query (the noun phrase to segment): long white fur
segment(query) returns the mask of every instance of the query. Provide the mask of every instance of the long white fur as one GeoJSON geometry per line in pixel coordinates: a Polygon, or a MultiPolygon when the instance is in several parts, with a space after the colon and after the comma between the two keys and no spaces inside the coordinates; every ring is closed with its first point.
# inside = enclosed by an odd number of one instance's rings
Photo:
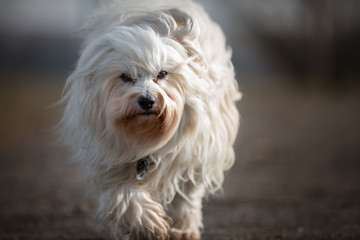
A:
{"type": "MultiPolygon", "coordinates": [[[[167,239],[170,235],[175,239],[199,239],[202,227],[201,200],[205,193],[213,193],[220,189],[224,178],[223,172],[231,167],[234,161],[233,145],[239,125],[239,115],[234,102],[240,98],[231,60],[231,51],[226,45],[226,40],[219,26],[212,22],[200,6],[188,0],[181,1],[169,0],[124,0],[111,1],[100,8],[84,29],[84,45],[75,70],[67,80],[63,101],[66,105],[61,123],[63,140],[73,151],[73,161],[79,163],[87,179],[96,184],[99,196],[98,218],[101,227],[109,232],[114,238],[122,239],[129,234],[131,239],[167,239]],[[154,133],[156,137],[132,135],[116,127],[113,120],[132,112],[137,113],[136,102],[132,98],[149,92],[155,94],[162,104],[159,116],[163,114],[169,122],[165,133],[154,133]],[[137,181],[135,175],[136,161],[148,155],[151,161],[149,172],[143,181],[137,181]],[[124,72],[136,77],[136,82],[132,84],[122,82],[119,76],[124,72]],[[164,68],[170,73],[166,79],[155,82],[154,77],[164,68]]],[[[143,124],[136,127],[135,131],[141,133],[142,127],[146,128],[147,119],[143,124]]]]}

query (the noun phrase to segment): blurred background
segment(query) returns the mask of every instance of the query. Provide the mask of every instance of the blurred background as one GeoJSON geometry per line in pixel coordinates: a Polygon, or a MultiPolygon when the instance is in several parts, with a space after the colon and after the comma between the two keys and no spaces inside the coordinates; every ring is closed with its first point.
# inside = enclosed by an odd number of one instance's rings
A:
{"type": "MultiPolygon", "coordinates": [[[[244,95],[238,106],[242,116],[240,132],[235,146],[237,161],[227,176],[222,197],[211,198],[204,206],[205,239],[360,239],[360,84],[360,1],[354,0],[198,0],[214,20],[221,25],[233,50],[233,59],[240,88],[244,95]]],[[[62,87],[75,65],[81,40],[76,34],[86,19],[99,4],[99,0],[0,0],[0,104],[1,108],[0,129],[0,239],[101,239],[94,231],[94,224],[91,219],[93,204],[87,197],[77,169],[66,161],[68,152],[56,143],[56,135],[52,130],[61,113],[61,106],[52,106],[61,96],[62,87]]]]}

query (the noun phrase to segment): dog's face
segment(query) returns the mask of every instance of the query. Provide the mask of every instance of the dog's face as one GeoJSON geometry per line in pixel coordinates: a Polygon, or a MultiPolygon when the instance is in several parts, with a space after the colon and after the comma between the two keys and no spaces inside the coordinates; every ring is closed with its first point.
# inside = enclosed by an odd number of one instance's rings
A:
{"type": "MultiPolygon", "coordinates": [[[[97,87],[100,91],[101,102],[105,112],[106,121],[121,134],[140,145],[155,145],[168,140],[176,131],[183,113],[185,101],[185,92],[189,85],[189,81],[197,76],[184,64],[188,57],[186,49],[177,41],[166,37],[161,37],[150,28],[130,27],[119,27],[114,29],[102,39],[107,50],[102,50],[104,54],[96,63],[98,68],[94,80],[98,82],[97,87]]],[[[98,50],[95,54],[99,54],[98,50]]]]}
{"type": "Polygon", "coordinates": [[[198,117],[203,115],[206,107],[202,98],[207,98],[209,82],[202,80],[206,67],[196,44],[198,29],[187,15],[174,11],[129,18],[124,25],[112,27],[105,32],[94,36],[89,36],[82,52],[75,71],[68,79],[65,98],[68,102],[64,116],[64,130],[70,135],[82,128],[81,132],[98,143],[104,144],[111,149],[114,145],[123,147],[119,152],[125,152],[127,147],[133,147],[144,150],[141,155],[155,151],[165,145],[177,133],[176,139],[193,136],[198,132],[198,117]]]}

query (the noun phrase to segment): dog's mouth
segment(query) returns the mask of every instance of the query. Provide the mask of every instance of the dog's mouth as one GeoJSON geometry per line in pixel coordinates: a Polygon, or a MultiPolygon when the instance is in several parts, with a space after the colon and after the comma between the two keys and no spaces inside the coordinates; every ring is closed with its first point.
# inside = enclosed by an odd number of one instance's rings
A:
{"type": "Polygon", "coordinates": [[[138,116],[147,117],[153,116],[157,116],[157,114],[158,113],[149,111],[147,112],[143,112],[139,114],[138,115],[138,116]]]}
{"type": "Polygon", "coordinates": [[[158,113],[157,112],[149,111],[144,111],[146,112],[142,112],[126,116],[125,119],[130,120],[128,119],[133,119],[139,117],[144,118],[157,117],[158,115],[158,113]]]}

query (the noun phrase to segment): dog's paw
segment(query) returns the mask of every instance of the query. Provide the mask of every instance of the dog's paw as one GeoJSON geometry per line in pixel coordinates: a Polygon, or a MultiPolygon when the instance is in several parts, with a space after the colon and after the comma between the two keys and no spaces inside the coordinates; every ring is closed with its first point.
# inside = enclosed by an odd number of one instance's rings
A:
{"type": "Polygon", "coordinates": [[[133,230],[130,234],[130,240],[170,240],[170,227],[169,220],[160,204],[154,202],[150,202],[144,203],[143,213],[139,221],[139,227],[133,230]]]}
{"type": "Polygon", "coordinates": [[[201,238],[201,234],[199,230],[197,229],[191,229],[183,230],[175,228],[171,228],[171,240],[198,240],[201,238]]]}
{"type": "MultiPolygon", "coordinates": [[[[148,226],[144,226],[144,227],[132,232],[129,236],[129,240],[170,240],[170,236],[169,231],[170,233],[170,227],[168,223],[164,220],[160,220],[162,221],[156,223],[154,222],[152,227],[148,228],[148,226]]],[[[153,221],[156,221],[155,218],[153,221]]]]}

